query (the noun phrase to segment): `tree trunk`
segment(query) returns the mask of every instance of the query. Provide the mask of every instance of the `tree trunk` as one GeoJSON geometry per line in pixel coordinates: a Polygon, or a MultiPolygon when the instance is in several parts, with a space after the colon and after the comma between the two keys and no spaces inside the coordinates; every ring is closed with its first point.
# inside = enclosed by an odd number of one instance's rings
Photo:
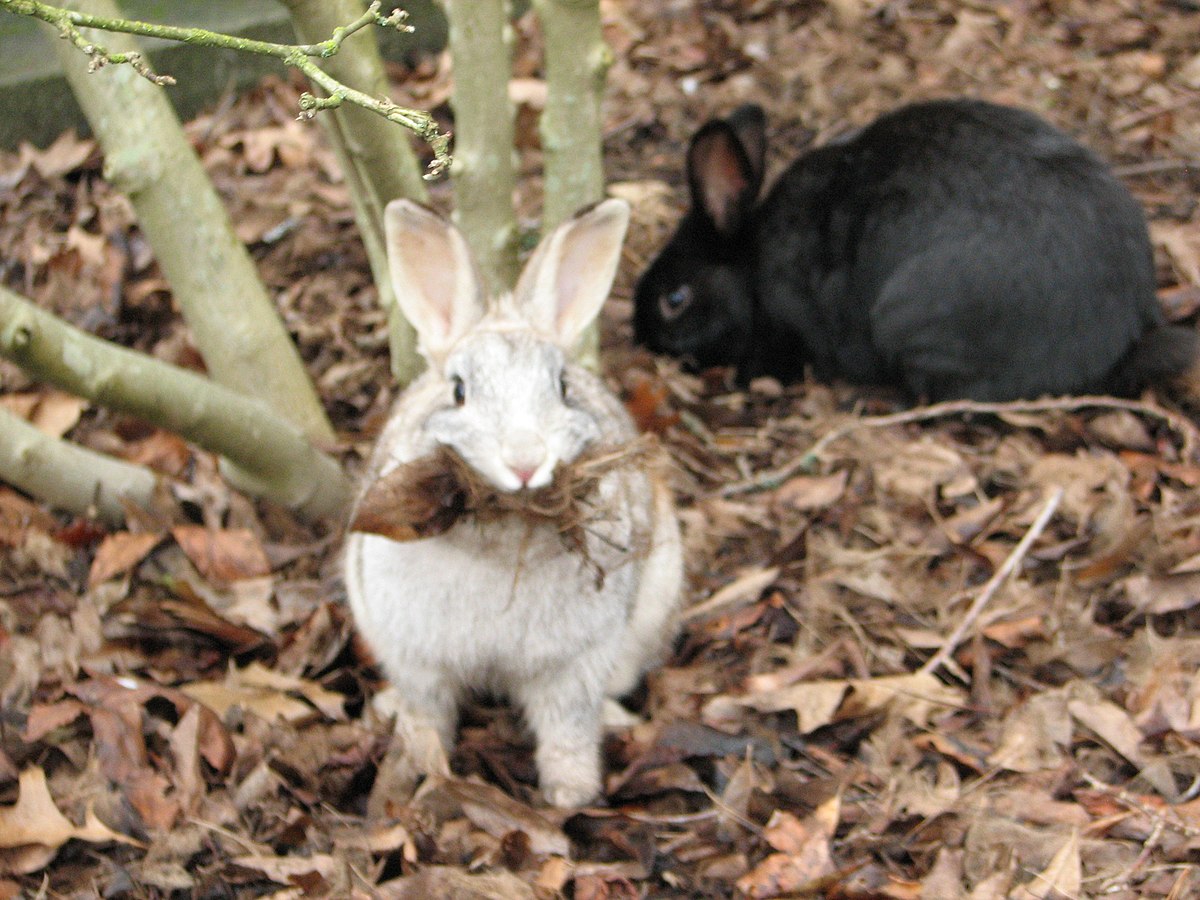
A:
{"type": "Polygon", "coordinates": [[[533,5],[540,21],[545,43],[545,70],[548,93],[546,106],[540,121],[540,132],[545,161],[543,233],[547,233],[578,210],[603,198],[602,131],[601,103],[605,77],[611,62],[611,54],[602,37],[598,0],[534,0],[533,5]]]}
{"type": "MultiPolygon", "coordinates": [[[[533,5],[541,24],[545,45],[545,72],[548,92],[546,106],[539,124],[544,157],[544,188],[542,234],[546,234],[580,209],[603,198],[602,129],[601,104],[606,73],[611,63],[611,54],[602,37],[598,0],[534,0],[533,5]]],[[[590,368],[599,369],[599,321],[588,326],[575,347],[575,356],[590,368]]]]}
{"type": "Polygon", "coordinates": [[[445,0],[449,29],[449,41],[454,70],[454,161],[450,169],[455,180],[456,218],[489,286],[495,291],[510,290],[517,277],[517,228],[513,202],[515,175],[513,162],[514,112],[508,93],[510,74],[508,4],[503,0],[445,0]]]}
{"type": "MultiPolygon", "coordinates": [[[[309,519],[340,514],[348,503],[352,488],[337,461],[315,450],[295,425],[279,417],[263,403],[233,391],[196,374],[102,340],[73,327],[12,292],[0,287],[0,355],[17,363],[32,376],[112,409],[128,413],[175,432],[232,463],[227,473],[235,487],[286,505],[309,519]]],[[[76,481],[78,474],[62,473],[65,481],[76,481]]]]}
{"type": "MultiPolygon", "coordinates": [[[[111,66],[89,74],[89,59],[69,42],[58,40],[58,52],[70,84],[105,151],[105,176],[129,197],[213,378],[248,396],[258,397],[317,440],[331,440],[333,432],[292,342],[263,287],[245,247],[237,240],[227,215],[160,88],[149,83],[128,66],[111,66]]],[[[111,0],[74,0],[74,7],[98,14],[117,16],[119,12],[111,0]]],[[[133,38],[113,34],[105,42],[113,50],[135,50],[133,38]]]]}
{"type": "MultiPolygon", "coordinates": [[[[419,373],[422,364],[415,348],[415,332],[402,316],[392,294],[383,231],[383,209],[390,200],[401,197],[425,202],[428,194],[406,132],[369,110],[347,104],[318,115],[344,173],[361,235],[364,242],[381,305],[388,312],[392,371],[398,382],[404,385],[419,373]]],[[[347,38],[336,55],[323,61],[321,66],[340,82],[376,97],[388,96],[389,88],[378,47],[376,28],[370,27],[347,38]]],[[[282,0],[289,9],[296,34],[303,43],[315,43],[329,38],[333,30],[361,16],[365,5],[359,0],[282,0]]]]}
{"type": "Polygon", "coordinates": [[[149,506],[156,483],[155,475],[143,467],[120,461],[49,436],[19,417],[0,406],[0,479],[56,508],[78,515],[94,514],[112,524],[123,522],[125,516],[124,501],[143,507],[149,506]]]}

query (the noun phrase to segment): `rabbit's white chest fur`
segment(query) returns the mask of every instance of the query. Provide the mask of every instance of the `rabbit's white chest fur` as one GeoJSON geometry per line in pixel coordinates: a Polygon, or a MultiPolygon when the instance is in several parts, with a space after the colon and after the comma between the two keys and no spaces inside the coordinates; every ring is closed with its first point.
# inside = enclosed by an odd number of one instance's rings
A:
{"type": "MultiPolygon", "coordinates": [[[[368,634],[388,635],[388,641],[372,641],[384,665],[391,673],[417,667],[434,668],[462,689],[482,689],[510,694],[517,685],[590,652],[600,657],[596,662],[611,666],[625,634],[636,583],[650,540],[645,521],[636,528],[627,509],[609,519],[589,524],[588,557],[564,551],[564,537],[553,527],[516,516],[484,523],[468,517],[439,537],[401,543],[375,535],[352,535],[347,544],[346,575],[353,612],[368,634]]],[[[612,490],[602,492],[609,504],[615,500],[612,490]]]]}

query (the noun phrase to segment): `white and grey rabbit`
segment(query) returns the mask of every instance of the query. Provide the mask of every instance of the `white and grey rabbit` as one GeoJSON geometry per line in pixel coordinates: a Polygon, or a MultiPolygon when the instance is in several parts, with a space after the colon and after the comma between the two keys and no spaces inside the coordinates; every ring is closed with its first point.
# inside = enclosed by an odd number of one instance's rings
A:
{"type": "MultiPolygon", "coordinates": [[[[601,785],[602,710],[659,660],[676,632],[682,576],[682,551],[672,498],[659,466],[618,466],[604,475],[589,498],[582,546],[572,546],[554,525],[513,514],[498,519],[465,517],[437,536],[402,542],[375,534],[350,533],[345,552],[346,585],[354,617],[396,691],[398,733],[410,740],[433,732],[446,752],[453,746],[459,700],[472,688],[506,695],[521,708],[537,740],[536,760],[543,796],[554,806],[576,806],[595,798],[601,785]]],[[[606,199],[548,234],[534,253],[512,294],[490,299],[463,236],[452,224],[418,204],[398,199],[388,205],[385,216],[392,283],[403,312],[416,329],[427,370],[400,396],[378,441],[366,484],[445,446],[456,452],[485,484],[500,492],[530,491],[549,485],[559,464],[570,463],[586,450],[629,447],[639,436],[623,406],[598,377],[570,360],[569,351],[608,295],[629,218],[626,203],[606,199]]]]}

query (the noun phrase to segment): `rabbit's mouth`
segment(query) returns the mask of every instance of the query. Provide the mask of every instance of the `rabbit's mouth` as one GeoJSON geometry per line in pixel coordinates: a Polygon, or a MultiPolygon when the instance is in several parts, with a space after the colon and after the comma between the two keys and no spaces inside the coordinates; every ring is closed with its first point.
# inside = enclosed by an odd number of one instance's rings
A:
{"type": "Polygon", "coordinates": [[[619,471],[644,472],[662,464],[662,455],[656,437],[644,435],[622,445],[592,447],[572,461],[553,466],[551,481],[543,486],[514,491],[501,490],[450,447],[440,446],[430,454],[401,465],[374,482],[359,501],[349,531],[377,534],[398,541],[424,539],[444,533],[468,516],[485,523],[514,515],[535,522],[553,525],[569,545],[582,547],[587,526],[599,515],[608,515],[595,504],[601,481],[619,471]]]}

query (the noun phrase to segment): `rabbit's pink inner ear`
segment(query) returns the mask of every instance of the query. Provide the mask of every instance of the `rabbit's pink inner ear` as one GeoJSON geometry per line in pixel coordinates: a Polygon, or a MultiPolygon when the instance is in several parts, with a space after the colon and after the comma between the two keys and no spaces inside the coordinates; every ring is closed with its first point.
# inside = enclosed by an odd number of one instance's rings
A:
{"type": "Polygon", "coordinates": [[[610,199],[601,202],[561,225],[545,238],[523,272],[515,292],[517,302],[532,323],[551,332],[561,346],[570,347],[597,315],[611,288],[619,262],[621,248],[629,220],[629,208],[625,201],[610,199]]]}
{"type": "Polygon", "coordinates": [[[733,131],[746,163],[748,176],[748,191],[753,195],[749,199],[756,199],[764,174],[766,150],[766,119],[763,110],[755,104],[746,104],[735,110],[725,121],[733,131]]]}
{"type": "Polygon", "coordinates": [[[718,127],[707,128],[698,133],[689,151],[688,168],[694,204],[704,211],[718,232],[726,234],[737,231],[748,193],[753,190],[752,177],[745,155],[731,129],[724,123],[717,123],[718,127]]]}
{"type": "Polygon", "coordinates": [[[482,314],[479,282],[470,252],[461,234],[452,224],[425,207],[407,200],[394,200],[385,209],[385,227],[392,285],[402,312],[417,331],[424,351],[435,353],[445,349],[482,314]]]}

